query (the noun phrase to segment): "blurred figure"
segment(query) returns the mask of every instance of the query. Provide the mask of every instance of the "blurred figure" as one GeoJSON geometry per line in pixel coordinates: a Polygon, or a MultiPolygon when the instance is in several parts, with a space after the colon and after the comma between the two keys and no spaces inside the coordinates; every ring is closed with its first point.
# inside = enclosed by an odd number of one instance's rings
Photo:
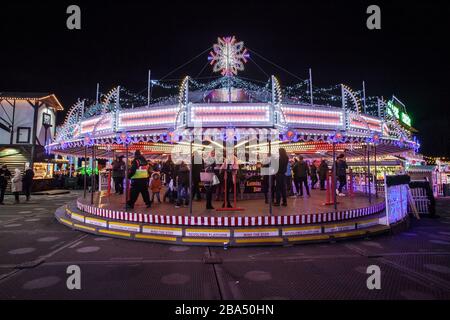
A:
{"type": "Polygon", "coordinates": [[[17,168],[15,168],[15,171],[13,176],[11,180],[11,190],[14,195],[16,204],[19,203],[19,195],[21,191],[22,193],[22,178],[21,171],[17,168]]]}
{"type": "MultiPolygon", "coordinates": [[[[265,203],[268,204],[269,202],[268,196],[269,194],[269,184],[270,178],[272,180],[272,184],[271,197],[273,203],[275,200],[275,196],[274,198],[275,192],[274,179],[274,175],[270,171],[271,175],[267,174],[262,176],[262,191],[264,194],[265,199],[265,203]]],[[[261,168],[263,168],[267,171],[270,167],[271,159],[271,154],[268,154],[268,157],[263,160],[261,168]]]]}
{"type": "Polygon", "coordinates": [[[190,198],[189,195],[189,173],[190,175],[189,169],[187,165],[184,161],[182,161],[179,167],[176,171],[175,177],[177,188],[177,201],[175,207],[176,208],[181,208],[179,207],[184,206],[186,207],[189,203],[190,198]]]}
{"type": "Polygon", "coordinates": [[[23,187],[23,191],[26,197],[26,201],[29,201],[31,193],[34,175],[34,172],[28,165],[25,169],[24,175],[23,175],[22,179],[23,187]]]}
{"type": "Polygon", "coordinates": [[[171,155],[169,155],[167,161],[163,164],[162,169],[162,173],[163,175],[166,188],[166,191],[163,197],[163,202],[165,202],[168,196],[170,204],[171,203],[173,203],[174,199],[174,183],[175,183],[174,179],[175,165],[173,161],[172,160],[171,155]]]}
{"type": "Polygon", "coordinates": [[[125,177],[125,163],[123,160],[123,156],[119,156],[113,161],[112,166],[112,175],[114,183],[115,189],[115,193],[118,194],[122,195],[123,193],[123,181],[125,177]]]}
{"type": "Polygon", "coordinates": [[[319,166],[319,170],[320,190],[325,190],[325,182],[327,178],[328,170],[329,170],[328,165],[325,159],[323,157],[319,166]]]}
{"type": "MultiPolygon", "coordinates": [[[[210,179],[212,180],[204,181],[204,185],[206,194],[206,209],[209,210],[213,210],[214,208],[212,205],[212,195],[214,191],[215,185],[213,184],[219,181],[214,181],[214,179],[210,179]]],[[[214,173],[216,164],[215,157],[215,152],[216,151],[212,150],[209,156],[205,159],[204,160],[205,168],[205,172],[209,173],[218,180],[217,176],[214,173]]]]}
{"type": "Polygon", "coordinates": [[[192,199],[196,198],[197,202],[201,200],[201,196],[199,184],[200,182],[200,174],[202,170],[203,166],[203,160],[197,151],[195,151],[193,156],[191,157],[192,169],[192,191],[191,193],[192,199]],[[201,159],[201,163],[195,163],[195,159],[201,159]]]}
{"type": "Polygon", "coordinates": [[[11,178],[11,174],[9,170],[7,169],[7,165],[3,165],[0,169],[0,205],[4,205],[4,197],[7,186],[8,180],[9,179],[11,178]]]}
{"type": "Polygon", "coordinates": [[[279,148],[279,160],[278,171],[275,176],[276,184],[276,201],[274,206],[280,206],[280,202],[282,198],[282,206],[287,206],[287,202],[286,179],[286,175],[287,167],[289,162],[289,158],[285,149],[283,148],[279,148]]]}
{"type": "Polygon", "coordinates": [[[336,191],[339,196],[345,196],[345,194],[341,192],[344,186],[345,186],[347,181],[346,176],[346,171],[348,167],[348,166],[345,160],[345,156],[344,154],[340,154],[337,159],[336,164],[336,175],[338,179],[339,185],[338,189],[336,191]]]}
{"type": "Polygon", "coordinates": [[[289,160],[287,164],[287,167],[285,175],[286,177],[286,185],[287,193],[289,196],[293,195],[292,180],[292,171],[291,160],[289,160]]]}
{"type": "Polygon", "coordinates": [[[294,159],[294,162],[292,166],[293,176],[294,183],[295,189],[296,194],[293,196],[296,196],[298,194],[300,186],[300,180],[299,178],[297,169],[298,165],[298,159],[296,156],[294,159]]]}
{"type": "Polygon", "coordinates": [[[315,189],[315,186],[318,181],[317,172],[317,168],[315,159],[312,163],[311,167],[310,165],[311,184],[311,189],[315,189]]]}
{"type": "Polygon", "coordinates": [[[230,203],[231,198],[230,194],[234,194],[234,184],[237,183],[237,175],[239,168],[238,158],[233,154],[228,155],[225,150],[224,155],[223,163],[220,168],[220,172],[223,178],[220,182],[223,182],[223,189],[226,194],[226,205],[225,203],[225,193],[224,195],[224,201],[222,205],[222,209],[223,207],[232,208],[231,201],[230,203]],[[225,182],[226,179],[226,184],[225,182]]]}
{"type": "Polygon", "coordinates": [[[310,193],[308,185],[308,177],[310,174],[310,170],[308,164],[304,161],[302,156],[299,156],[299,160],[296,167],[297,175],[299,183],[299,186],[297,191],[299,196],[303,196],[303,188],[302,184],[305,187],[307,195],[310,196],[310,193]]]}

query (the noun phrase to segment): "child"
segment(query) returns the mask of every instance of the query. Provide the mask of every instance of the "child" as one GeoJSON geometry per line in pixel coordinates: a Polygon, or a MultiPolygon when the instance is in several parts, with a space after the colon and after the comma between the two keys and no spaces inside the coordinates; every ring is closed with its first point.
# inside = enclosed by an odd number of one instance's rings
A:
{"type": "Polygon", "coordinates": [[[155,172],[152,176],[152,178],[150,184],[150,188],[152,192],[152,199],[151,197],[152,203],[154,200],[155,194],[159,204],[160,203],[161,203],[160,199],[161,181],[159,173],[155,172]]]}

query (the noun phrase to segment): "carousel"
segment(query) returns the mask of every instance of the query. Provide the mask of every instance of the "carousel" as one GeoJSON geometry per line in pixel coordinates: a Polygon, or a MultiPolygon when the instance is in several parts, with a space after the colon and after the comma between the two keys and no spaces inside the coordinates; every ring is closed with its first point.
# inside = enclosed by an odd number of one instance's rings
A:
{"type": "MultiPolygon", "coordinates": [[[[149,78],[147,96],[131,103],[126,97],[138,97],[119,85],[103,96],[98,93],[95,101],[79,100],[68,112],[64,123],[58,128],[55,140],[46,146],[47,153],[67,159],[84,173],[95,172],[99,174],[83,174],[84,192],[76,201],[58,209],[55,214],[60,223],[85,232],[120,238],[167,243],[228,246],[282,244],[316,241],[331,241],[386,232],[407,219],[406,204],[399,197],[399,188],[390,195],[385,174],[380,174],[379,163],[386,159],[417,151],[419,146],[405,108],[397,98],[387,101],[382,98],[365,97],[365,92],[355,91],[343,83],[329,88],[314,88],[310,69],[310,79],[284,87],[274,75],[265,81],[256,81],[237,76],[254,53],[233,37],[222,37],[211,49],[207,62],[220,76],[207,80],[186,76],[177,84],[149,78]],[[233,192],[215,192],[217,210],[206,210],[204,201],[190,201],[184,208],[177,208],[171,203],[155,203],[149,209],[139,199],[132,210],[126,206],[130,196],[130,180],[123,179],[124,195],[116,194],[111,179],[110,163],[118,156],[123,156],[127,173],[136,150],[158,167],[170,158],[176,163],[183,161],[192,169],[192,160],[200,154],[200,163],[214,154],[217,165],[232,157],[239,168],[239,180],[233,175],[233,192]],[[276,159],[281,148],[286,150],[290,158],[301,156],[312,164],[317,160],[324,159],[328,162],[329,168],[326,179],[326,190],[311,190],[311,197],[288,197],[287,206],[274,208],[272,198],[272,181],[269,185],[269,202],[264,202],[261,183],[265,175],[273,175],[274,171],[260,169],[267,159],[276,159]],[[347,173],[346,197],[338,197],[335,191],[337,184],[333,164],[339,154],[345,154],[348,164],[355,163],[347,173]],[[165,89],[173,91],[173,95],[151,98],[151,94],[165,89]],[[226,196],[231,197],[232,207],[220,210],[226,196]],[[387,213],[392,204],[391,217],[387,213]]],[[[169,188],[169,181],[163,180],[164,188],[169,188]]],[[[191,188],[194,180],[190,169],[190,181],[191,188]]],[[[201,191],[203,182],[197,181],[201,191]]]]}

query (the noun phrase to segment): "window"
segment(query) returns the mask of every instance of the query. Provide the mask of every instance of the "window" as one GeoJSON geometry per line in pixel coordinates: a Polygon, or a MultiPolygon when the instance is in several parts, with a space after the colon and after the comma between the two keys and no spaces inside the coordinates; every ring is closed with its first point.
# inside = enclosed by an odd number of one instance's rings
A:
{"type": "Polygon", "coordinates": [[[17,134],[16,143],[30,143],[31,128],[29,127],[18,127],[17,130],[17,134]]]}

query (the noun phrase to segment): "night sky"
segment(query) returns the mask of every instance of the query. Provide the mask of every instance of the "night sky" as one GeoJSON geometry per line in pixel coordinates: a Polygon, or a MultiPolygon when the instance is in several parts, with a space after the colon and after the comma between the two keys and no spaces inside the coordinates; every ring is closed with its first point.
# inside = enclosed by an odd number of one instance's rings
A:
{"type": "MultiPolygon", "coordinates": [[[[27,2],[1,3],[0,34],[1,38],[0,61],[0,91],[38,91],[55,93],[67,110],[79,97],[95,98],[96,82],[100,83],[103,92],[119,84],[136,93],[146,88],[148,68],[152,70],[152,77],[158,79],[211,46],[219,36],[234,35],[252,49],[301,78],[307,79],[309,66],[313,69],[314,85],[325,87],[341,83],[347,84],[356,90],[360,90],[362,81],[366,82],[367,95],[390,97],[394,94],[405,103],[422,144],[421,152],[427,155],[450,155],[450,94],[448,77],[450,70],[449,32],[450,28],[450,5],[448,1],[423,1],[419,3],[408,1],[397,1],[393,4],[375,1],[381,8],[382,30],[370,30],[366,29],[366,8],[373,2],[327,1],[211,1],[157,1],[84,2],[76,1],[27,2]],[[82,12],[82,30],[74,31],[66,29],[66,7],[71,4],[79,4],[82,12]]],[[[296,78],[255,57],[255,61],[269,74],[276,74],[284,86],[298,82],[296,78]]],[[[168,78],[180,78],[185,75],[196,76],[206,64],[206,54],[168,78]]],[[[265,81],[268,77],[253,64],[248,63],[242,76],[265,81]]],[[[211,76],[211,68],[207,67],[200,76],[211,76]]]]}

